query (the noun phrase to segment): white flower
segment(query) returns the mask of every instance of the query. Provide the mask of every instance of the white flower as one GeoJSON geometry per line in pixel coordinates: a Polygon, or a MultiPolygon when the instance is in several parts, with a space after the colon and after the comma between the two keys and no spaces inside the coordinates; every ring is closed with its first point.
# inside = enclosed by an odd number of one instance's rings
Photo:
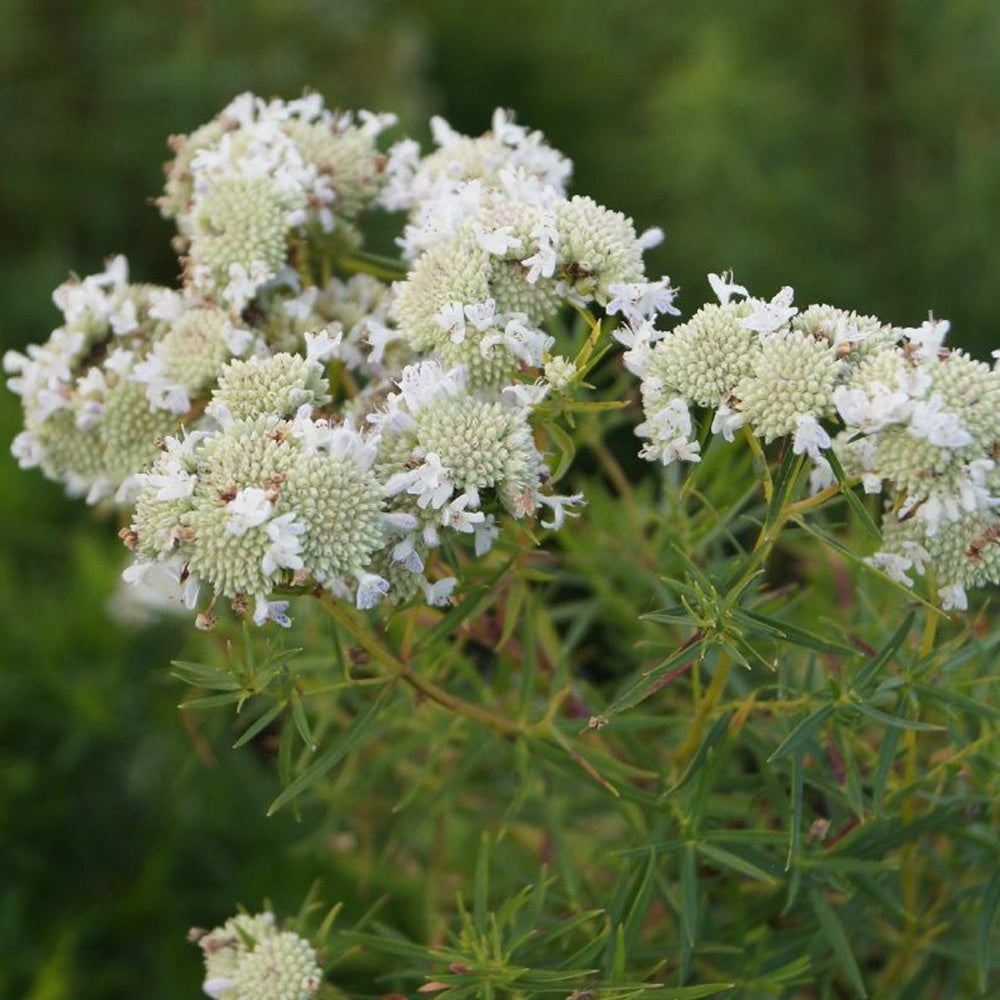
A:
{"type": "Polygon", "coordinates": [[[646,251],[662,244],[664,237],[664,233],[662,229],[658,227],[650,227],[645,230],[638,236],[637,243],[641,251],[646,251]]]}
{"type": "Polygon", "coordinates": [[[294,520],[295,514],[290,512],[270,520],[266,527],[266,533],[271,542],[262,559],[262,567],[265,574],[270,575],[283,568],[298,570],[303,568],[303,561],[301,557],[301,544],[299,537],[307,531],[306,526],[294,520]]]}
{"type": "Polygon", "coordinates": [[[628,320],[637,324],[658,314],[679,315],[679,310],[672,304],[676,295],[676,290],[670,287],[669,278],[665,276],[658,281],[611,284],[608,289],[612,296],[606,306],[607,314],[621,313],[628,320]]]}
{"type": "Polygon", "coordinates": [[[552,508],[552,521],[542,521],[541,526],[548,529],[559,530],[562,526],[567,516],[572,517],[578,516],[580,512],[570,510],[569,508],[585,503],[583,494],[567,495],[549,495],[539,494],[538,499],[540,504],[552,508]]]}
{"type": "Polygon", "coordinates": [[[913,582],[912,578],[907,575],[907,571],[911,570],[913,566],[912,560],[898,553],[883,551],[879,551],[864,560],[866,564],[883,572],[896,582],[908,586],[912,586],[913,582]]]}
{"type": "Polygon", "coordinates": [[[423,561],[415,547],[415,539],[411,536],[406,536],[393,547],[391,554],[392,561],[402,564],[410,572],[418,573],[423,571],[424,566],[423,561]]]}
{"type": "Polygon", "coordinates": [[[792,303],[794,293],[791,287],[785,285],[774,297],[770,302],[754,298],[749,299],[752,309],[752,313],[742,321],[742,328],[765,334],[776,331],[785,325],[799,311],[792,303]]]}
{"type": "Polygon", "coordinates": [[[146,484],[156,489],[156,499],[163,500],[185,499],[193,495],[194,488],[197,482],[197,476],[189,472],[180,459],[172,455],[169,460],[164,462],[164,471],[157,473],[148,473],[143,477],[146,484]]]}
{"type": "Polygon", "coordinates": [[[943,410],[943,399],[935,393],[929,400],[914,401],[912,407],[908,432],[914,437],[928,440],[931,444],[941,447],[961,448],[972,443],[974,437],[963,427],[959,415],[943,410]]]}
{"type": "Polygon", "coordinates": [[[234,327],[231,323],[226,323],[221,330],[221,337],[232,355],[240,358],[248,351],[255,339],[254,333],[250,330],[234,327]]]}
{"type": "Polygon", "coordinates": [[[126,298],[121,304],[117,311],[111,314],[109,320],[113,333],[118,336],[125,336],[137,330],[139,326],[136,308],[134,301],[126,298]]]}
{"type": "Polygon", "coordinates": [[[470,512],[467,508],[471,505],[478,505],[478,497],[472,496],[467,492],[461,494],[441,510],[441,522],[443,526],[450,527],[457,532],[468,533],[473,533],[476,524],[481,523],[485,520],[485,515],[482,511],[474,510],[470,512]]]}
{"type": "Polygon", "coordinates": [[[736,431],[744,425],[745,417],[741,412],[732,410],[727,403],[723,402],[719,406],[713,418],[711,429],[713,434],[721,433],[726,441],[732,442],[736,431]]]}
{"type": "Polygon", "coordinates": [[[473,232],[480,247],[488,253],[495,256],[504,257],[511,251],[520,251],[523,245],[521,240],[513,235],[513,226],[503,226],[488,230],[476,222],[473,226],[473,232]]]}
{"type": "Polygon", "coordinates": [[[433,606],[447,606],[458,580],[454,577],[445,577],[433,583],[423,581],[422,586],[427,604],[433,606]]]}
{"type": "Polygon", "coordinates": [[[362,571],[357,576],[358,587],[356,598],[356,606],[360,609],[369,609],[374,607],[384,595],[388,593],[390,586],[389,581],[376,574],[362,571]]]}
{"type": "Polygon", "coordinates": [[[390,329],[378,322],[370,318],[364,321],[365,338],[371,349],[368,360],[371,365],[380,366],[383,362],[386,347],[391,343],[402,339],[402,335],[399,331],[390,329]]]}
{"type": "Polygon", "coordinates": [[[899,331],[901,335],[917,346],[917,355],[927,361],[936,358],[950,329],[950,323],[945,320],[934,320],[932,316],[919,327],[915,328],[904,328],[899,331]]]}
{"type": "Polygon", "coordinates": [[[405,492],[417,496],[417,505],[424,510],[429,506],[437,510],[448,500],[454,489],[449,472],[442,464],[438,453],[431,452],[426,455],[423,463],[415,469],[397,473],[390,477],[385,486],[385,493],[390,496],[405,492]]]}
{"type": "Polygon", "coordinates": [[[727,305],[733,295],[749,296],[748,290],[744,286],[733,283],[733,271],[725,271],[720,275],[713,273],[708,274],[708,279],[710,286],[722,305],[727,305]]]}
{"type": "Polygon", "coordinates": [[[821,460],[820,451],[830,447],[831,440],[828,434],[812,414],[801,414],[796,419],[796,429],[793,440],[793,453],[798,455],[805,452],[815,461],[821,460]]]}
{"type": "Polygon", "coordinates": [[[520,383],[504,387],[501,392],[501,404],[508,408],[518,408],[531,409],[538,405],[546,396],[550,390],[550,385],[538,382],[530,384],[520,383]]]}
{"type": "Polygon", "coordinates": [[[464,311],[465,316],[478,331],[483,331],[494,325],[496,318],[496,302],[491,296],[483,302],[465,306],[464,311]]]}
{"type": "Polygon", "coordinates": [[[501,532],[493,514],[486,516],[485,520],[473,526],[475,556],[481,557],[490,551],[494,542],[501,532]]]}
{"type": "Polygon", "coordinates": [[[455,301],[444,304],[433,317],[434,321],[442,330],[448,334],[451,341],[457,345],[464,341],[466,333],[465,322],[465,313],[461,302],[455,301]]]}
{"type": "Polygon", "coordinates": [[[464,381],[464,371],[460,368],[452,369],[446,373],[440,363],[432,360],[406,366],[397,384],[410,412],[415,414],[443,394],[456,395],[461,392],[464,381]]]}
{"type": "Polygon", "coordinates": [[[676,460],[695,462],[700,461],[700,444],[691,438],[693,423],[686,403],[681,397],[675,397],[635,429],[636,436],[650,438],[640,451],[640,456],[648,460],[668,464],[676,460]]]}
{"type": "Polygon", "coordinates": [[[317,332],[307,332],[304,336],[307,360],[318,363],[322,363],[336,357],[343,339],[343,331],[328,326],[317,332]]]}
{"type": "Polygon", "coordinates": [[[269,601],[265,595],[257,595],[255,601],[255,608],[253,620],[256,625],[261,626],[270,620],[282,627],[289,628],[292,623],[287,613],[289,602],[285,600],[275,601],[269,601]]]}
{"type": "Polygon", "coordinates": [[[532,255],[522,260],[521,264],[529,268],[526,279],[530,284],[536,284],[540,277],[551,278],[554,274],[557,261],[557,257],[555,248],[558,243],[558,232],[550,220],[540,224],[533,229],[531,235],[535,242],[536,252],[532,255]]]}
{"type": "Polygon", "coordinates": [[[239,491],[226,505],[230,516],[227,522],[227,530],[235,535],[240,536],[253,527],[259,526],[270,518],[273,511],[273,506],[267,492],[261,488],[251,487],[239,491]]]}
{"type": "Polygon", "coordinates": [[[968,601],[966,592],[963,586],[957,583],[942,587],[938,591],[938,595],[942,602],[942,608],[947,611],[956,610],[968,610],[968,601]]]}

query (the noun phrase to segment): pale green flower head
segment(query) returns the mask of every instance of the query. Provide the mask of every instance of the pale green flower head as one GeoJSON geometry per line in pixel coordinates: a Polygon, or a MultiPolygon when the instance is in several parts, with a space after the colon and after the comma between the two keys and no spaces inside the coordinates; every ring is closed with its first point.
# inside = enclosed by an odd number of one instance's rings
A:
{"type": "Polygon", "coordinates": [[[308,1000],[316,994],[322,980],[322,971],[317,961],[316,952],[308,942],[291,931],[283,931],[262,939],[252,950],[241,956],[232,975],[233,995],[241,1000],[308,1000]]]}
{"type": "Polygon", "coordinates": [[[755,357],[752,370],[735,385],[734,394],[747,421],[757,435],[767,441],[795,433],[799,416],[808,415],[821,419],[834,412],[833,394],[841,367],[835,348],[827,342],[800,331],[780,330],[760,338],[760,348],[755,357]]]}
{"type": "Polygon", "coordinates": [[[732,302],[722,305],[708,304],[699,309],[690,320],[676,327],[653,346],[644,373],[649,379],[658,379],[667,395],[680,395],[701,407],[716,407],[738,382],[752,373],[761,353],[757,334],[741,325],[750,310],[745,303],[732,302]]]}
{"type": "Polygon", "coordinates": [[[292,417],[302,405],[319,406],[330,400],[329,385],[322,364],[297,354],[280,353],[266,358],[254,357],[244,360],[233,360],[223,369],[213,396],[213,406],[223,406],[235,420],[249,420],[264,414],[292,417]]]}
{"type": "Polygon", "coordinates": [[[555,210],[555,227],[558,233],[558,273],[565,275],[568,283],[582,296],[595,296],[602,304],[611,296],[610,286],[642,281],[645,275],[642,257],[643,249],[631,220],[622,213],[605,208],[589,197],[576,196],[557,204],[555,210]]]}
{"type": "Polygon", "coordinates": [[[197,307],[186,310],[162,338],[158,351],[167,379],[184,385],[191,393],[201,392],[215,382],[227,361],[233,356],[238,337],[249,339],[249,333],[234,330],[228,313],[213,307],[197,307]]]}
{"type": "Polygon", "coordinates": [[[271,178],[232,176],[218,180],[207,192],[197,198],[192,213],[188,261],[195,286],[208,292],[217,292],[223,300],[239,309],[252,297],[252,292],[230,287],[235,277],[248,275],[258,285],[274,275],[285,262],[289,227],[285,215],[302,205],[295,194],[282,190],[271,178]]]}

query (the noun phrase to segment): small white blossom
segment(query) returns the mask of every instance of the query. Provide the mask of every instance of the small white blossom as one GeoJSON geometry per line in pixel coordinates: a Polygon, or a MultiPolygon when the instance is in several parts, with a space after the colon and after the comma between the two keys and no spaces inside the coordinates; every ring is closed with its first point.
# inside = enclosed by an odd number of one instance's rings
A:
{"type": "Polygon", "coordinates": [[[227,530],[234,535],[240,536],[246,533],[249,529],[260,525],[269,519],[273,511],[271,499],[265,490],[253,486],[239,491],[226,505],[229,516],[227,523],[227,530]]]}
{"type": "Polygon", "coordinates": [[[262,567],[265,574],[272,575],[280,569],[298,570],[303,568],[300,536],[306,532],[306,526],[295,521],[295,514],[291,512],[274,518],[267,523],[266,532],[271,542],[262,559],[262,567]]]}
{"type": "Polygon", "coordinates": [[[790,319],[798,313],[798,309],[792,305],[794,292],[791,287],[785,285],[774,297],[770,302],[754,298],[749,299],[752,309],[751,314],[742,320],[742,328],[764,334],[775,332],[787,324],[790,319]]]}

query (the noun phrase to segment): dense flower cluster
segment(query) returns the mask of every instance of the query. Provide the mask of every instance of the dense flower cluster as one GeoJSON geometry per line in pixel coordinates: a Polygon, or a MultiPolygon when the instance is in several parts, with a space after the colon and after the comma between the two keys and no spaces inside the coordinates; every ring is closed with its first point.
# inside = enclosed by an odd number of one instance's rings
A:
{"type": "Polygon", "coordinates": [[[293,932],[279,930],[272,913],[264,912],[256,915],[240,914],[230,919],[223,925],[208,932],[193,930],[191,936],[197,942],[203,953],[205,964],[204,992],[215,1000],[308,1000],[316,994],[322,981],[322,973],[315,950],[308,942],[293,932]]]}
{"type": "Polygon", "coordinates": [[[11,387],[23,397],[26,427],[13,446],[23,466],[35,465],[89,500],[133,509],[123,537],[135,557],[124,578],[145,593],[164,589],[199,611],[198,624],[211,626],[219,599],[263,622],[288,623],[286,593],[320,588],[369,609],[382,599],[446,604],[457,581],[434,555],[443,544],[465,543],[477,557],[491,549],[505,518],[539,518],[543,527],[558,529],[582,497],[552,495],[532,423],[546,395],[564,393],[578,378],[574,359],[557,354],[544,324],[562,308],[592,303],[640,323],[674,310],[670,280],[647,281],[641,255],[661,238],[656,230],[637,236],[631,220],[584,197],[567,197],[571,162],[501,110],[483,137],[460,136],[438,118],[431,125],[437,148],[426,155],[408,138],[381,154],[376,139],[392,117],[329,111],[315,94],[288,103],[244,94],[192,135],[175,138],[160,210],[177,224],[183,283],[178,290],[129,283],[125,258],[112,259],[103,273],[63,285],[54,296],[65,320],[45,344],[5,357],[11,387]],[[391,285],[363,272],[362,213],[380,209],[406,212],[401,280],[391,285]]]}
{"type": "Polygon", "coordinates": [[[795,454],[806,454],[813,460],[812,485],[816,491],[836,481],[828,456],[831,449],[849,476],[858,478],[866,491],[884,496],[883,547],[868,561],[901,583],[912,584],[911,572],[932,571],[940,601],[947,610],[967,607],[966,588],[1000,582],[1000,391],[1000,370],[943,345],[949,324],[931,319],[918,328],[894,328],[876,319],[820,304],[798,312],[789,287],[768,301],[753,298],[729,276],[709,276],[720,303],[704,305],[690,320],[665,333],[644,322],[627,326],[616,334],[629,348],[625,361],[640,378],[645,419],[636,430],[646,441],[639,454],[653,462],[698,461],[700,449],[691,406],[714,410],[711,431],[730,441],[742,426],[766,442],[789,437],[795,454]]]}

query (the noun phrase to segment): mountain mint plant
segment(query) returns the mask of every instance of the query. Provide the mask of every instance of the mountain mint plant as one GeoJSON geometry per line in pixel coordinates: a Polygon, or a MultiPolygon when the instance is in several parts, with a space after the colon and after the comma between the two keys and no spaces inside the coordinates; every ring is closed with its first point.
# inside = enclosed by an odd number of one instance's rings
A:
{"type": "Polygon", "coordinates": [[[5,354],[4,365],[25,416],[12,453],[119,524],[134,609],[184,608],[204,635],[188,631],[175,676],[195,690],[181,709],[202,713],[200,739],[254,747],[274,813],[294,804],[302,823],[288,856],[313,861],[318,886],[308,893],[274,857],[275,894],[300,916],[280,921],[271,905],[191,933],[204,958],[203,992],[217,1000],[276,1000],[441,993],[457,998],[694,998],[989,997],[1000,985],[996,915],[1000,898],[1000,714],[995,663],[1000,637],[986,609],[1000,577],[1000,370],[944,343],[949,324],[933,318],[907,328],[829,305],[795,306],[791,287],[758,299],[726,273],[708,275],[716,300],[682,317],[677,289],[644,263],[663,234],[570,189],[571,160],[501,109],[477,138],[432,119],[432,149],[394,134],[394,116],[333,111],[314,93],[288,102],[243,94],[192,134],[173,138],[159,211],[177,227],[178,287],[133,282],[124,256],[55,290],[61,321],[45,343],[5,354]]]}

